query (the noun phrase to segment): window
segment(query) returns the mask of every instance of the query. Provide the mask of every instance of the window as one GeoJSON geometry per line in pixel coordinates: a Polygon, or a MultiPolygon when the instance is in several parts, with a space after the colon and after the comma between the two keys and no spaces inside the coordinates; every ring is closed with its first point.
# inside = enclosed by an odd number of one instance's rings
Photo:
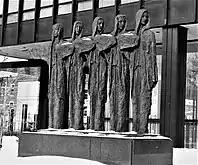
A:
{"type": "Polygon", "coordinates": [[[24,10],[31,9],[35,8],[35,0],[24,0],[23,10],[24,8],[24,10]]]}
{"type": "Polygon", "coordinates": [[[2,25],[2,16],[0,16],[0,25],[2,25]]]}
{"type": "Polygon", "coordinates": [[[4,97],[5,92],[5,88],[1,88],[1,92],[0,90],[1,94],[1,97],[4,97]]]}
{"type": "Polygon", "coordinates": [[[3,92],[1,88],[0,95],[0,104],[2,105],[4,102],[4,93],[1,92],[3,92]]]}
{"type": "Polygon", "coordinates": [[[3,0],[0,0],[0,15],[3,14],[3,0]]]}
{"type": "Polygon", "coordinates": [[[23,15],[23,21],[30,20],[34,19],[34,15],[35,11],[27,11],[29,12],[24,12],[23,15]]]}
{"type": "Polygon", "coordinates": [[[70,4],[62,4],[58,6],[58,15],[69,14],[67,13],[72,13],[72,3],[68,3],[70,4]]]}
{"type": "Polygon", "coordinates": [[[140,0],[121,0],[121,4],[124,4],[134,2],[138,2],[140,0]]]}
{"type": "Polygon", "coordinates": [[[190,40],[198,40],[198,24],[190,24],[186,25],[182,25],[187,28],[188,28],[188,34],[187,38],[188,42],[190,40]]]}
{"type": "Polygon", "coordinates": [[[18,10],[19,4],[19,0],[9,0],[8,11],[8,13],[15,12],[19,11],[18,10]]]}
{"type": "Polygon", "coordinates": [[[59,0],[59,5],[61,3],[68,2],[72,2],[72,0],[59,0]]]}
{"type": "Polygon", "coordinates": [[[151,113],[149,117],[150,121],[148,126],[149,132],[150,133],[155,134],[159,134],[160,132],[160,121],[159,123],[160,116],[161,94],[161,81],[162,65],[162,55],[157,55],[157,59],[158,73],[158,82],[152,92],[152,100],[151,113]]]}
{"type": "Polygon", "coordinates": [[[153,28],[155,29],[151,29],[155,34],[156,41],[157,45],[158,43],[162,43],[162,28],[153,28]]]}
{"type": "Polygon", "coordinates": [[[11,89],[13,92],[15,88],[15,84],[11,84],[11,89]]]}
{"type": "Polygon", "coordinates": [[[198,57],[198,52],[189,52],[191,53],[187,53],[187,57],[186,82],[186,90],[185,109],[185,128],[184,126],[185,134],[185,139],[184,144],[186,148],[196,148],[197,146],[197,136],[198,124],[197,126],[198,120],[198,69],[197,71],[198,65],[198,61],[197,63],[198,57]]]}
{"type": "Polygon", "coordinates": [[[115,0],[99,0],[99,8],[110,6],[114,6],[115,4],[115,0]]]}
{"type": "Polygon", "coordinates": [[[187,51],[186,72],[186,86],[185,107],[185,116],[184,135],[184,147],[187,148],[197,148],[197,144],[198,138],[197,139],[198,129],[198,68],[198,28],[198,24],[189,24],[187,25],[182,25],[187,28],[188,28],[187,40],[188,40],[187,47],[187,51]]]}
{"type": "Polygon", "coordinates": [[[21,125],[22,125],[21,129],[22,131],[26,130],[27,126],[27,119],[28,105],[26,104],[22,104],[22,121],[21,125]]]}
{"type": "Polygon", "coordinates": [[[153,89],[152,94],[152,100],[151,113],[150,118],[153,119],[159,119],[160,117],[160,106],[161,90],[161,80],[162,64],[162,55],[157,55],[157,59],[158,75],[158,82],[155,88],[153,89]]]}
{"type": "Polygon", "coordinates": [[[16,94],[15,91],[16,93],[15,88],[15,84],[11,84],[9,92],[10,96],[14,96],[16,94]]]}
{"type": "Polygon", "coordinates": [[[14,107],[14,101],[9,101],[9,105],[11,109],[12,108],[14,107]]]}
{"type": "Polygon", "coordinates": [[[52,10],[53,0],[41,0],[41,6],[40,4],[41,8],[40,13],[40,17],[39,18],[51,17],[52,15],[52,10]]]}
{"type": "Polygon", "coordinates": [[[43,18],[52,16],[52,7],[47,7],[49,8],[42,8],[40,12],[40,18],[43,18]]]}
{"type": "Polygon", "coordinates": [[[88,1],[79,2],[78,5],[78,11],[83,11],[92,9],[92,0],[88,0],[88,1]]]}
{"type": "Polygon", "coordinates": [[[14,23],[16,23],[18,20],[18,13],[16,14],[9,14],[7,20],[7,24],[14,23]]]}
{"type": "Polygon", "coordinates": [[[53,0],[41,0],[41,7],[52,5],[53,5],[53,0]]]}

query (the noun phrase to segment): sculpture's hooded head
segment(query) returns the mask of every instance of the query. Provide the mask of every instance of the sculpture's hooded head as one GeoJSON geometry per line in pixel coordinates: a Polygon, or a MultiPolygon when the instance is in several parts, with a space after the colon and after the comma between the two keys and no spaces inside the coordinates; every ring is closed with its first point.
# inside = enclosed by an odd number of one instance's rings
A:
{"type": "Polygon", "coordinates": [[[149,12],[145,9],[140,9],[136,14],[136,24],[135,33],[138,34],[136,35],[141,34],[146,30],[150,28],[150,21],[149,12]]]}
{"type": "Polygon", "coordinates": [[[64,32],[63,25],[61,23],[57,23],[53,25],[52,30],[52,42],[56,41],[55,40],[56,37],[59,41],[63,39],[63,30],[64,32]]]}
{"type": "Polygon", "coordinates": [[[115,24],[114,29],[112,33],[113,36],[117,36],[119,34],[125,33],[126,27],[127,27],[127,23],[126,16],[122,14],[120,14],[116,16],[115,19],[115,24]]]}
{"type": "Polygon", "coordinates": [[[72,37],[72,41],[76,40],[74,39],[82,38],[83,32],[83,25],[82,21],[75,21],[73,26],[72,37]]]}
{"type": "Polygon", "coordinates": [[[101,17],[96,17],[93,22],[92,25],[92,37],[96,36],[98,34],[102,34],[104,30],[104,19],[101,17]]]}

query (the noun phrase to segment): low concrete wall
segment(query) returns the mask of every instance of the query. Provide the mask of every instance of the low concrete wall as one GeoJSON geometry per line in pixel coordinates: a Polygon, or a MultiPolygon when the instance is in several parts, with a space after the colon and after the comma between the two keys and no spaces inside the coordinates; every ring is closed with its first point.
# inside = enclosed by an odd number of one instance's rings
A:
{"type": "Polygon", "coordinates": [[[84,135],[78,135],[64,134],[52,133],[28,132],[24,132],[19,139],[19,156],[30,156],[51,155],[72,157],[85,159],[94,160],[108,164],[119,165],[172,165],[173,150],[172,141],[168,138],[160,136],[152,137],[147,136],[143,137],[130,137],[108,136],[93,136],[88,134],[84,135]]]}

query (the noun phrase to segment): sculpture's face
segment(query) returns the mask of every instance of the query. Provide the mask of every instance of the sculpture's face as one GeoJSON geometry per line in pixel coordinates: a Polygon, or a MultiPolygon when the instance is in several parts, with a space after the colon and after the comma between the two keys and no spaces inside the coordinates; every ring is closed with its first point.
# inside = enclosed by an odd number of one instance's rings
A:
{"type": "Polygon", "coordinates": [[[54,37],[58,37],[60,33],[60,26],[55,26],[53,32],[54,37]]]}
{"type": "Polygon", "coordinates": [[[104,25],[104,20],[103,19],[99,19],[97,23],[97,31],[100,35],[103,31],[104,25]]]}
{"type": "Polygon", "coordinates": [[[79,23],[77,23],[75,27],[75,31],[76,35],[80,35],[80,34],[82,30],[82,25],[79,23]]]}
{"type": "Polygon", "coordinates": [[[118,25],[117,26],[119,31],[120,31],[124,30],[126,22],[126,19],[122,18],[124,17],[119,17],[118,20],[118,25]]]}
{"type": "Polygon", "coordinates": [[[148,12],[144,12],[141,18],[141,23],[144,27],[148,22],[149,18],[148,12]]]}

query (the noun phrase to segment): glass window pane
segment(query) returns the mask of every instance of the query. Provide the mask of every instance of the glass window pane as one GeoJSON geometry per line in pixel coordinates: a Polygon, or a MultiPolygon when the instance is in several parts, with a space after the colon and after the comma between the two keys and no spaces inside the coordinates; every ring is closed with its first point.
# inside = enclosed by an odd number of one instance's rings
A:
{"type": "Polygon", "coordinates": [[[34,17],[35,11],[30,11],[28,12],[24,12],[23,15],[23,21],[27,20],[31,20],[35,18],[34,17]]]}
{"type": "Polygon", "coordinates": [[[59,0],[59,3],[70,2],[72,2],[72,0],[59,0]]]}
{"type": "Polygon", "coordinates": [[[149,118],[154,119],[159,119],[160,117],[160,106],[161,90],[161,80],[162,64],[162,55],[157,55],[157,59],[158,75],[158,82],[155,88],[153,89],[152,94],[152,99],[151,114],[149,117],[149,118]]]}
{"type": "Polygon", "coordinates": [[[0,15],[0,25],[2,25],[2,17],[0,15]]]}
{"type": "Polygon", "coordinates": [[[41,0],[41,7],[51,5],[53,5],[53,0],[41,0]]]}
{"type": "Polygon", "coordinates": [[[197,136],[195,136],[198,132],[198,127],[196,123],[196,122],[198,119],[198,75],[198,52],[190,52],[192,53],[187,53],[187,57],[186,76],[186,88],[185,107],[185,121],[184,132],[185,130],[184,136],[185,134],[184,141],[184,147],[187,148],[197,148],[197,136]]]}
{"type": "Polygon", "coordinates": [[[24,10],[29,9],[35,8],[35,0],[24,0],[24,8],[23,6],[24,10]]]}
{"type": "Polygon", "coordinates": [[[198,24],[189,24],[187,25],[181,25],[183,26],[187,28],[188,28],[188,34],[187,39],[190,40],[197,40],[198,38],[198,24]]]}
{"type": "Polygon", "coordinates": [[[134,2],[138,2],[140,0],[121,0],[121,4],[124,4],[134,2]]]}
{"type": "Polygon", "coordinates": [[[1,14],[0,19],[0,25],[2,25],[2,20],[3,8],[3,0],[0,0],[0,16],[1,14]]]}
{"type": "Polygon", "coordinates": [[[198,139],[196,135],[198,135],[198,127],[197,123],[198,119],[198,43],[197,41],[193,41],[191,40],[197,40],[198,38],[198,24],[190,24],[186,25],[182,25],[187,28],[188,28],[188,32],[187,39],[192,41],[187,44],[187,49],[186,70],[186,82],[185,111],[185,115],[184,136],[184,147],[187,148],[197,148],[198,144],[197,146],[198,139]]]}
{"type": "Polygon", "coordinates": [[[0,16],[3,12],[3,0],[0,0],[0,16]]]}
{"type": "Polygon", "coordinates": [[[13,12],[18,11],[19,1],[20,0],[9,0],[8,13],[9,13],[13,12]]]}
{"type": "Polygon", "coordinates": [[[155,33],[156,43],[162,43],[162,28],[153,28],[155,29],[150,29],[155,33]]]}
{"type": "Polygon", "coordinates": [[[69,14],[67,13],[72,13],[72,3],[68,3],[70,4],[59,5],[58,10],[58,15],[69,14]]]}
{"type": "Polygon", "coordinates": [[[198,65],[198,52],[193,52],[191,53],[187,53],[187,62],[186,79],[186,92],[185,109],[185,118],[188,119],[198,119],[197,107],[198,99],[198,69],[197,71],[198,65]]]}
{"type": "Polygon", "coordinates": [[[43,18],[52,16],[52,7],[48,7],[50,8],[45,8],[41,9],[40,14],[40,18],[43,18]]]}
{"type": "Polygon", "coordinates": [[[80,2],[78,4],[78,11],[81,11],[88,10],[92,9],[92,0],[88,0],[90,1],[80,2]]]}
{"type": "Polygon", "coordinates": [[[116,5],[115,4],[115,0],[99,0],[99,8],[110,6],[116,5]]]}
{"type": "Polygon", "coordinates": [[[7,23],[7,24],[12,23],[14,23],[18,21],[18,14],[10,14],[9,16],[8,14],[7,23]]]}
{"type": "Polygon", "coordinates": [[[159,120],[151,120],[154,119],[160,119],[160,105],[161,99],[160,101],[161,95],[161,80],[162,64],[162,55],[157,55],[157,59],[158,73],[158,82],[152,92],[152,100],[151,113],[149,117],[151,119],[148,125],[148,129],[149,133],[155,134],[159,134],[160,132],[160,124],[159,120]]]}

